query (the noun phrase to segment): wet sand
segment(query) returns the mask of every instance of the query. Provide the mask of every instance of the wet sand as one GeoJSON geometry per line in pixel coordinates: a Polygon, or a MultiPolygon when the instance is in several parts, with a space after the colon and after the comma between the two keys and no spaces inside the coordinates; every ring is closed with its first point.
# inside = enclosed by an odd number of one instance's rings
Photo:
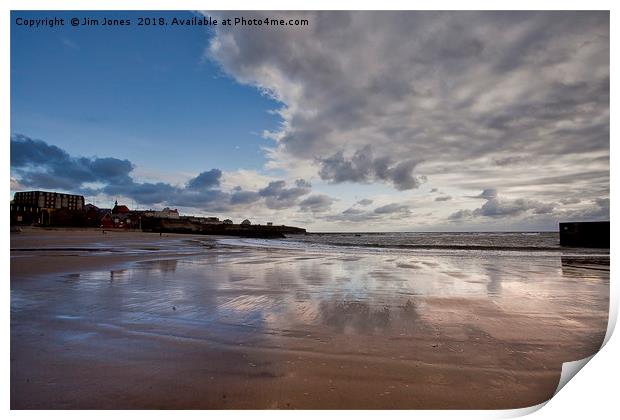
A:
{"type": "Polygon", "coordinates": [[[118,232],[29,230],[11,236],[11,409],[123,409],[292,408],[353,409],[516,408],[534,405],[551,398],[558,384],[562,363],[590,356],[599,349],[606,331],[609,294],[609,258],[548,256],[469,254],[363,253],[292,250],[215,246],[213,237],[118,232]]]}

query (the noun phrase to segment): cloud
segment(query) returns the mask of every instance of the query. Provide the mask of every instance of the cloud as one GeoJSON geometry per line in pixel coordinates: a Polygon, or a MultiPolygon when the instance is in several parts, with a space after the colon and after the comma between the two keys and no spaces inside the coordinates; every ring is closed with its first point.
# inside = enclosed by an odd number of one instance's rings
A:
{"type": "Polygon", "coordinates": [[[479,208],[473,210],[463,209],[457,211],[448,216],[448,220],[453,221],[460,221],[468,219],[483,217],[497,219],[514,217],[527,213],[535,215],[547,215],[552,214],[557,204],[522,198],[514,199],[502,198],[498,197],[497,191],[493,189],[485,189],[482,193],[474,198],[480,198],[487,197],[485,203],[479,208]]]}
{"type": "Polygon", "coordinates": [[[527,211],[531,211],[535,214],[547,214],[551,213],[555,205],[554,203],[543,203],[535,200],[519,199],[510,200],[504,199],[492,198],[487,201],[481,208],[477,209],[473,212],[474,216],[495,217],[501,217],[517,215],[527,211]]]}
{"type": "Polygon", "coordinates": [[[297,179],[295,182],[296,187],[301,188],[310,188],[312,187],[311,183],[303,179],[297,179]]]}
{"type": "Polygon", "coordinates": [[[435,198],[434,201],[440,202],[444,201],[448,201],[452,199],[452,197],[450,196],[444,195],[446,196],[440,196],[435,198]]]}
{"type": "Polygon", "coordinates": [[[124,183],[130,180],[129,173],[134,169],[131,161],[112,158],[99,158],[73,157],[63,150],[53,145],[48,144],[41,140],[35,140],[23,135],[11,135],[11,168],[19,177],[20,183],[25,187],[40,186],[44,188],[78,189],[85,183],[99,182],[104,183],[124,183]]]}
{"type": "Polygon", "coordinates": [[[156,183],[137,183],[132,181],[121,184],[111,184],[102,188],[102,192],[110,196],[123,196],[128,197],[140,203],[149,205],[163,203],[175,203],[181,189],[179,189],[169,184],[160,182],[156,183]]]}
{"type": "MultiPolygon", "coordinates": [[[[427,177],[438,191],[449,187],[453,196],[490,184],[517,199],[558,202],[568,188],[585,202],[609,193],[609,12],[520,11],[500,12],[277,12],[277,16],[309,19],[310,25],[304,28],[265,27],[261,29],[216,27],[205,54],[238,82],[253,86],[283,104],[276,111],[282,119],[280,128],[265,135],[275,142],[268,155],[271,168],[312,171],[329,183],[385,183],[403,191],[416,189],[427,177]]],[[[549,207],[500,201],[494,211],[501,213],[525,206],[530,216],[534,210],[545,215],[549,207]]],[[[478,197],[485,200],[496,198],[489,190],[478,197]]],[[[272,16],[273,12],[251,12],[256,17],[272,16]]],[[[213,12],[220,17],[229,17],[226,12],[213,12]]],[[[491,212],[492,202],[484,211],[491,212]]]]}
{"type": "Polygon", "coordinates": [[[322,212],[328,211],[335,200],[327,195],[311,195],[300,202],[299,207],[301,211],[322,212]]]}
{"type": "Polygon", "coordinates": [[[331,222],[344,222],[361,223],[373,221],[380,221],[382,216],[382,215],[373,212],[360,209],[353,208],[349,208],[337,214],[330,214],[321,216],[322,219],[331,222]]]}
{"type": "Polygon", "coordinates": [[[451,221],[459,221],[470,218],[474,215],[473,214],[471,210],[461,209],[451,214],[448,218],[451,221]]]}
{"type": "Polygon", "coordinates": [[[599,206],[599,207],[609,209],[610,207],[610,199],[608,198],[598,198],[593,201],[599,206]]]}
{"type": "Polygon", "coordinates": [[[206,189],[219,186],[222,174],[221,170],[217,169],[211,169],[213,170],[203,172],[194,178],[188,181],[187,188],[195,190],[206,189]]]}
{"type": "Polygon", "coordinates": [[[399,219],[403,216],[407,216],[411,214],[409,206],[404,204],[395,203],[391,203],[386,205],[378,207],[373,210],[365,210],[353,207],[351,207],[339,213],[321,216],[323,220],[334,222],[350,222],[357,223],[374,222],[383,223],[391,218],[399,219]]]}
{"type": "Polygon", "coordinates": [[[56,189],[71,190],[76,188],[81,184],[76,182],[75,180],[64,176],[58,176],[54,174],[43,172],[32,172],[22,175],[18,180],[19,184],[24,188],[40,187],[46,189],[56,189]]]}
{"type": "Polygon", "coordinates": [[[515,165],[523,163],[527,158],[527,157],[516,155],[518,156],[505,156],[494,158],[493,161],[496,165],[500,166],[504,166],[515,165]]]}
{"type": "MultiPolygon", "coordinates": [[[[258,191],[244,190],[239,187],[226,191],[221,188],[222,171],[216,168],[202,172],[187,181],[182,187],[165,182],[137,182],[132,175],[134,165],[129,161],[110,157],[102,158],[75,157],[58,147],[39,140],[34,140],[24,135],[13,135],[11,139],[11,155],[12,187],[54,189],[90,195],[103,194],[112,197],[127,197],[140,205],[152,207],[162,205],[194,208],[207,211],[227,211],[252,205],[264,206],[269,209],[290,209],[297,205],[301,196],[311,193],[311,185],[308,181],[301,179],[296,180],[293,187],[288,187],[285,180],[272,181],[258,191]],[[100,183],[100,187],[92,188],[89,183],[100,183]]],[[[303,202],[303,208],[312,211],[319,211],[329,208],[328,196],[313,196],[313,200],[303,202]]]]}
{"type": "Polygon", "coordinates": [[[497,190],[493,188],[487,188],[489,189],[484,189],[479,195],[473,196],[469,196],[469,198],[479,198],[487,200],[496,198],[497,196],[497,190]]]}
{"type": "Polygon", "coordinates": [[[412,172],[417,163],[411,159],[403,160],[395,164],[391,158],[386,156],[374,158],[371,146],[365,146],[364,148],[355,152],[351,158],[345,158],[343,151],[339,151],[328,157],[318,159],[320,166],[319,176],[324,180],[327,180],[333,183],[352,182],[356,182],[367,183],[371,181],[390,181],[397,190],[405,190],[417,188],[423,181],[418,177],[414,176],[412,172]]]}
{"type": "Polygon", "coordinates": [[[248,204],[253,203],[257,201],[262,197],[257,192],[251,191],[236,191],[231,194],[230,202],[232,205],[243,204],[248,204]]]}
{"type": "Polygon", "coordinates": [[[392,203],[392,204],[385,205],[374,209],[374,213],[379,214],[405,213],[409,213],[410,211],[409,206],[401,204],[396,203],[392,203]]]}
{"type": "Polygon", "coordinates": [[[259,190],[258,193],[261,197],[264,197],[267,207],[271,209],[281,209],[291,207],[295,205],[300,197],[309,193],[311,190],[308,182],[300,179],[295,182],[296,186],[288,188],[285,180],[272,181],[265,187],[259,190]]]}
{"type": "Polygon", "coordinates": [[[17,179],[11,176],[10,181],[10,190],[13,191],[21,190],[25,188],[17,179]]]}
{"type": "Polygon", "coordinates": [[[366,211],[364,210],[351,207],[347,209],[342,212],[343,215],[360,215],[366,213],[366,211]]]}
{"type": "Polygon", "coordinates": [[[609,198],[599,198],[589,201],[580,201],[579,205],[568,209],[562,209],[558,212],[557,217],[559,221],[606,221],[610,220],[610,202],[609,198]]]}
{"type": "Polygon", "coordinates": [[[356,202],[356,204],[363,206],[367,206],[373,203],[373,201],[374,200],[365,198],[356,202]]]}
{"type": "Polygon", "coordinates": [[[32,166],[40,164],[46,165],[50,162],[67,162],[71,159],[66,152],[56,146],[50,145],[40,140],[35,140],[23,135],[18,134],[11,136],[11,147],[10,151],[11,157],[11,166],[17,168],[32,166]]]}

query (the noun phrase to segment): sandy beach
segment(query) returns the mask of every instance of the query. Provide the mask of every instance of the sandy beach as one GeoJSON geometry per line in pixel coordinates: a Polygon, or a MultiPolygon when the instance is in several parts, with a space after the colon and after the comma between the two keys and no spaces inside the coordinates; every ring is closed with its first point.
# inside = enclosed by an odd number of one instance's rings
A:
{"type": "Polygon", "coordinates": [[[558,385],[562,363],[586,357],[598,351],[606,331],[609,294],[609,258],[583,260],[559,255],[482,254],[359,253],[243,246],[206,236],[113,232],[28,229],[11,237],[11,409],[270,409],[456,409],[521,408],[549,400],[558,385]]]}

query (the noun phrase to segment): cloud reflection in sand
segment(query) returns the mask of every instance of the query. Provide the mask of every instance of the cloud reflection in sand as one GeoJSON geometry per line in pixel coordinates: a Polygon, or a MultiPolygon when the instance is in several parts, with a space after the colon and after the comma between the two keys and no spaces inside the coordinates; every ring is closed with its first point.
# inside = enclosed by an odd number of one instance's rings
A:
{"type": "MultiPolygon", "coordinates": [[[[501,308],[508,316],[512,312],[561,320],[567,312],[578,313],[575,302],[591,313],[593,300],[600,310],[606,310],[604,302],[608,285],[608,267],[596,260],[597,270],[574,266],[574,260],[543,257],[528,257],[528,264],[518,257],[453,256],[310,255],[294,252],[271,253],[266,251],[226,254],[215,253],[198,257],[139,262],[126,269],[101,272],[81,273],[72,286],[76,298],[88,301],[100,300],[93,293],[106,297],[110,316],[144,320],[150,316],[163,317],[180,322],[205,323],[218,322],[231,328],[251,326],[259,334],[261,328],[271,331],[320,327],[339,334],[391,334],[395,331],[409,331],[417,325],[442,323],[438,314],[451,310],[449,305],[438,312],[433,302],[437,300],[453,299],[480,302],[492,309],[501,308]],[[583,276],[589,276],[590,282],[582,282],[583,276]],[[583,298],[585,292],[590,300],[583,298]]],[[[459,304],[460,311],[471,311],[459,304]]]]}

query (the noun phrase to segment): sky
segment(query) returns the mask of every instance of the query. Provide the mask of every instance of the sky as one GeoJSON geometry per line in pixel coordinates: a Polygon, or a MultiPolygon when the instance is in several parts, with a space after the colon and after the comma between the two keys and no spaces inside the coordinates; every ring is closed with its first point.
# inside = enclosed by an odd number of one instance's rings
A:
{"type": "Polygon", "coordinates": [[[519,231],[556,230],[558,221],[609,220],[609,13],[599,12],[13,12],[11,32],[11,192],[38,189],[78,193],[99,207],[111,207],[115,200],[137,209],[171,207],[190,214],[301,226],[311,231],[519,231]],[[130,26],[25,27],[16,23],[18,17],[30,19],[61,18],[130,19],[130,26]],[[308,20],[305,26],[223,26],[222,19],[240,17],[308,20]],[[140,16],[170,20],[210,17],[221,22],[216,26],[137,26],[140,16]]]}

